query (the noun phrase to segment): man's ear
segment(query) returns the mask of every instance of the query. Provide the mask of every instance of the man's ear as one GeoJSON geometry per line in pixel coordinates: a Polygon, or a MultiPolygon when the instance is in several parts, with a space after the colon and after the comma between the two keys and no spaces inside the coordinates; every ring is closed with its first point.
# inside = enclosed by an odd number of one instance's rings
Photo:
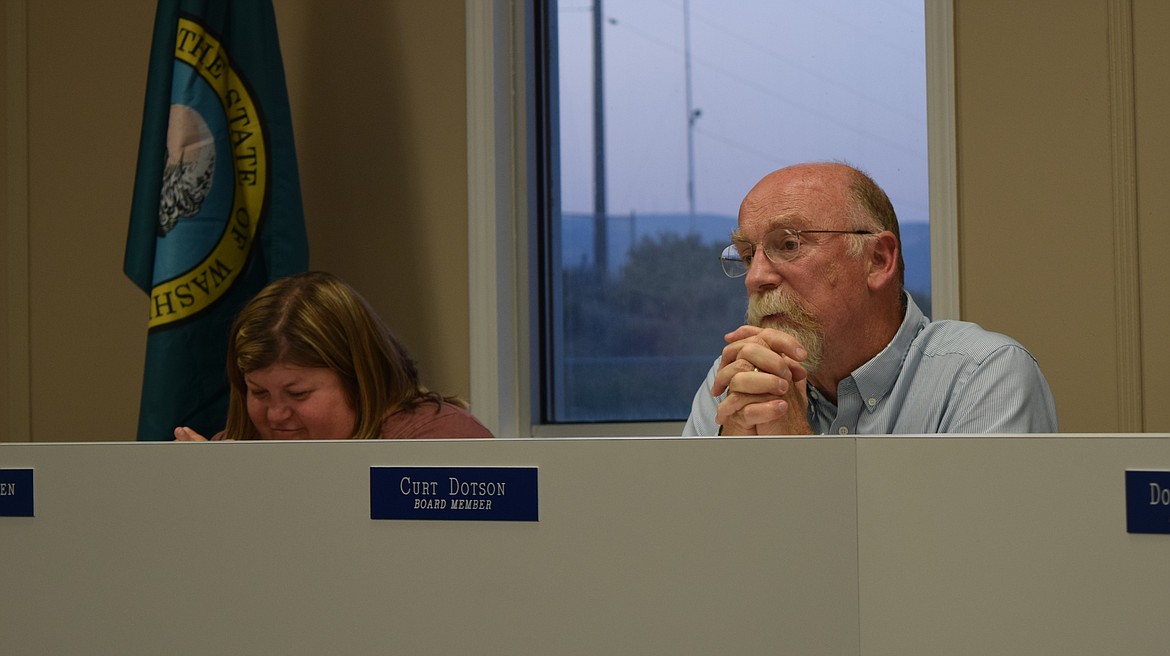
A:
{"type": "Polygon", "coordinates": [[[897,265],[900,253],[900,245],[898,240],[892,232],[884,231],[874,235],[869,256],[869,270],[867,282],[871,290],[877,290],[883,288],[896,280],[897,276],[897,265]]]}

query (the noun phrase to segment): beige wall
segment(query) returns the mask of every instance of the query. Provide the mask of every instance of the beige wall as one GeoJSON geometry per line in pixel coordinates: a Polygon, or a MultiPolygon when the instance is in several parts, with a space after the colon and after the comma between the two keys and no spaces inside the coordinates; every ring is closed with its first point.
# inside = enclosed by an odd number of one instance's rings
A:
{"type": "MultiPolygon", "coordinates": [[[[1167,262],[1160,252],[1170,241],[1170,78],[1169,9],[1161,0],[1133,0],[1133,26],[1111,30],[1111,18],[1130,6],[1120,0],[955,0],[956,86],[962,305],[963,317],[1015,336],[1034,351],[1051,380],[1065,432],[1170,431],[1170,407],[1157,401],[1169,393],[1170,350],[1160,338],[1170,320],[1167,262]],[[1115,133],[1129,118],[1135,141],[1115,133]],[[1141,306],[1117,302],[1131,293],[1141,306]]],[[[92,3],[79,0],[7,0],[2,25],[6,66],[23,56],[25,65],[3,79],[4,201],[0,337],[0,440],[130,439],[134,434],[145,342],[146,298],[120,273],[155,0],[92,3]],[[27,138],[28,157],[11,146],[27,138]],[[24,103],[9,93],[28,85],[24,103]]],[[[279,0],[276,4],[296,132],[313,267],[335,271],[367,294],[416,355],[432,387],[468,394],[467,214],[464,7],[462,0],[382,2],[279,0]]]]}
{"type": "MultiPolygon", "coordinates": [[[[364,292],[416,356],[429,386],[465,397],[469,392],[466,227],[466,111],[463,1],[385,2],[279,0],[276,6],[293,114],[311,248],[311,267],[336,272],[364,292]]],[[[144,354],[147,299],[121,272],[149,52],[156,0],[93,3],[76,0],[8,1],[5,8],[27,5],[25,22],[7,20],[4,31],[27,39],[28,216],[5,210],[5,261],[26,247],[7,238],[27,229],[29,266],[16,274],[14,284],[27,287],[31,302],[15,308],[9,286],[4,285],[3,365],[13,353],[27,352],[31,364],[30,401],[19,403],[22,385],[0,378],[0,437],[14,441],[31,440],[134,439],[144,354]],[[9,324],[27,322],[31,338],[13,344],[9,324]]]]}
{"type": "Polygon", "coordinates": [[[311,267],[336,272],[364,293],[419,361],[426,382],[435,389],[468,397],[470,384],[468,370],[466,84],[464,4],[462,0],[373,2],[353,0],[279,0],[276,4],[294,122],[311,250],[311,267]]]}
{"type": "Polygon", "coordinates": [[[962,306],[963,317],[1015,336],[1036,354],[1052,385],[1064,432],[1160,431],[1170,429],[1170,406],[1161,401],[1170,390],[1166,375],[1170,351],[1165,340],[1170,292],[1170,266],[1161,252],[1168,243],[1170,114],[1168,103],[1170,49],[1164,36],[1170,28],[1170,10],[1162,0],[1133,0],[1131,26],[1123,21],[1130,3],[1110,0],[1019,2],[1011,0],[955,0],[956,87],[962,306]]]}
{"type": "MultiPolygon", "coordinates": [[[[9,375],[12,367],[9,352],[10,334],[8,306],[12,303],[8,293],[9,243],[9,234],[7,218],[12,191],[9,178],[8,157],[11,148],[7,126],[9,113],[6,100],[0,107],[0,209],[5,220],[0,223],[0,294],[3,303],[0,307],[0,442],[6,437],[8,431],[11,402],[9,375]]],[[[8,18],[6,11],[0,11],[0,53],[6,53],[0,69],[0,95],[7,99],[9,89],[7,68],[9,47],[8,18]]]]}
{"type": "Polygon", "coordinates": [[[1170,270],[1166,250],[1170,243],[1170,66],[1170,44],[1166,37],[1170,24],[1170,3],[1153,0],[1144,0],[1134,7],[1135,76],[1139,83],[1136,92],[1136,116],[1138,212],[1140,237],[1141,315],[1141,332],[1143,339],[1143,357],[1144,431],[1170,431],[1170,374],[1170,281],[1170,270]]]}

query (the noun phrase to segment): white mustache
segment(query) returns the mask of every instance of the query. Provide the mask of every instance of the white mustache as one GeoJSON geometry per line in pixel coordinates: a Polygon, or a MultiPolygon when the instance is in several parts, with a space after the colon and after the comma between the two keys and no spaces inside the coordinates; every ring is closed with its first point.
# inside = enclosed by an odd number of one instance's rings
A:
{"type": "Polygon", "coordinates": [[[788,318],[790,322],[804,328],[819,331],[820,327],[818,323],[801,303],[781,287],[761,293],[752,295],[749,299],[746,321],[749,325],[762,326],[763,319],[771,315],[781,315],[788,318]]]}

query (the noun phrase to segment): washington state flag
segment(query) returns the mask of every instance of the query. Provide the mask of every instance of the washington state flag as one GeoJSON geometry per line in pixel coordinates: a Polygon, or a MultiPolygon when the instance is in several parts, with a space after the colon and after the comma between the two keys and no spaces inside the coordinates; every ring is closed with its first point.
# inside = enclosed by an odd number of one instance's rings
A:
{"type": "Polygon", "coordinates": [[[270,280],[307,269],[308,251],[288,100],[273,8],[269,0],[160,0],[153,34],[139,154],[123,272],[148,295],[147,350],[137,440],[172,440],[174,427],[185,424],[208,437],[224,427],[227,404],[226,350],[231,322],[244,304],[270,280]]]}

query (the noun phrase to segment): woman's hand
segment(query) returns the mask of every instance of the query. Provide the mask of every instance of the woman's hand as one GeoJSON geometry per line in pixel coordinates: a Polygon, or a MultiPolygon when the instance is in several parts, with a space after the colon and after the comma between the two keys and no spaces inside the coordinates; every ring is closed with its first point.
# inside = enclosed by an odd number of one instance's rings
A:
{"type": "Polygon", "coordinates": [[[207,439],[190,428],[189,427],[179,426],[181,427],[176,427],[174,431],[175,441],[186,441],[193,442],[208,441],[207,439]]]}

